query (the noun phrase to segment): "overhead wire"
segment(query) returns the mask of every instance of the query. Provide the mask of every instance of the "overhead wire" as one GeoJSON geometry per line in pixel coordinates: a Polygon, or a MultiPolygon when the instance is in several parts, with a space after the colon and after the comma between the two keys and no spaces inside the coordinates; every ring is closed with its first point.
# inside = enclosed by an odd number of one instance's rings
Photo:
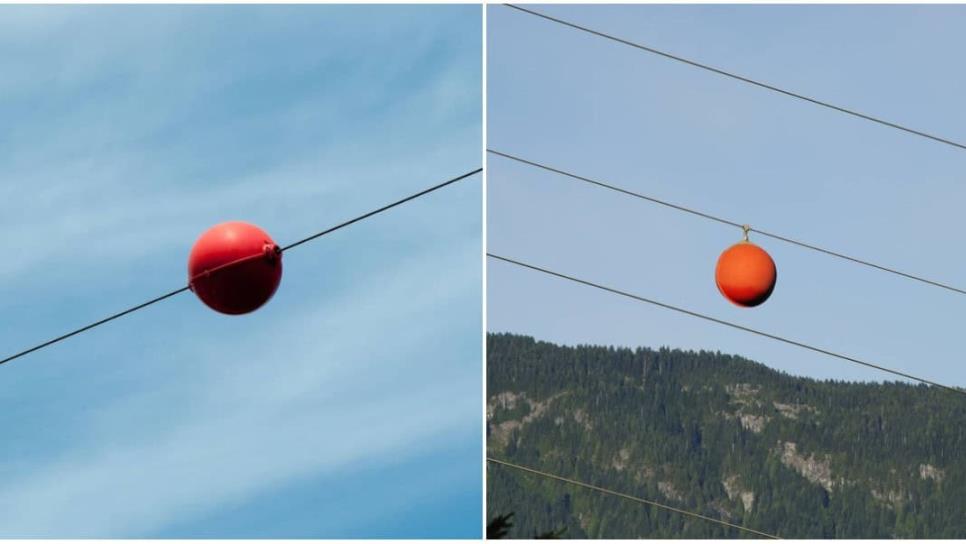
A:
{"type": "Polygon", "coordinates": [[[628,46],[723,76],[842,113],[918,136],[953,147],[966,150],[965,144],[908,127],[894,122],[889,121],[801,94],[770,84],[705,64],[655,48],[587,27],[556,17],[537,11],[512,4],[502,4],[508,7],[530,15],[628,46]]]}
{"type": "Polygon", "coordinates": [[[39,350],[109,322],[181,293],[190,289],[188,285],[175,290],[135,306],[127,309],[95,322],[60,336],[42,343],[0,360],[1,365],[39,350]]]}
{"type": "MultiPolygon", "coordinates": [[[[283,252],[383,212],[400,205],[448,186],[481,172],[483,168],[478,168],[428,188],[329,228],[281,248],[278,252],[283,252]]],[[[187,285],[147,301],[75,330],[42,343],[0,360],[0,365],[4,364],[77,335],[114,320],[162,301],[189,290],[191,285],[187,285]]]]}
{"type": "Polygon", "coordinates": [[[755,329],[694,311],[614,288],[511,258],[487,252],[487,256],[491,258],[521,267],[622,296],[623,297],[657,306],[680,313],[774,340],[859,365],[963,395],[966,395],[966,389],[946,385],[927,379],[846,355],[774,334],[755,329]]]}
{"type": "Polygon", "coordinates": [[[691,208],[627,189],[602,181],[583,176],[541,163],[504,152],[492,149],[486,149],[489,153],[530,166],[538,168],[595,186],[690,214],[722,224],[734,227],[743,228],[747,226],[747,230],[773,239],[848,261],[963,295],[966,295],[966,290],[944,283],[875,263],[775,233],[746,225],[714,215],[710,213],[691,208]]]}
{"type": "Polygon", "coordinates": [[[781,539],[781,537],[694,512],[678,508],[655,501],[631,495],[558,475],[487,456],[488,462],[517,470],[581,487],[635,502],[659,508],[697,519],[721,525],[759,536],[772,539],[781,539]]]}
{"type": "Polygon", "coordinates": [[[438,190],[481,172],[484,168],[479,168],[456,177],[401,199],[369,212],[312,235],[290,244],[281,248],[282,251],[286,251],[310,241],[333,232],[350,225],[425,195],[438,190]]]}

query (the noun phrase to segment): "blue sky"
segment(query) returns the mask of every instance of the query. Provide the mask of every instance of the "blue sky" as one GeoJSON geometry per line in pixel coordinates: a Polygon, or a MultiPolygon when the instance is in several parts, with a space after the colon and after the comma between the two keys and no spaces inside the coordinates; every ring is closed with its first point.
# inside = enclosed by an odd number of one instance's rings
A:
{"type": "MultiPolygon", "coordinates": [[[[481,180],[476,177],[286,253],[284,278],[273,300],[257,312],[236,318],[215,314],[189,292],[1,367],[0,537],[476,537],[481,531],[481,180]]],[[[214,223],[237,218],[259,224],[283,245],[481,165],[481,26],[479,6],[210,6],[124,7],[6,6],[0,9],[0,236],[0,341],[5,355],[185,284],[187,255],[196,237],[214,223]]]]}
{"type": "MultiPolygon", "coordinates": [[[[488,146],[757,227],[958,286],[966,287],[966,254],[962,250],[965,152],[750,86],[502,7],[490,6],[488,13],[488,146]]],[[[862,358],[948,384],[966,386],[960,339],[966,297],[761,237],[751,238],[771,253],[778,266],[778,285],[769,302],[753,311],[732,306],[718,294],[712,274],[719,252],[740,239],[740,231],[491,156],[488,160],[488,250],[725,319],[862,358]]],[[[538,10],[622,37],[955,140],[966,141],[965,73],[955,69],[966,46],[966,6],[777,6],[750,5],[550,6],[538,10]]],[[[794,374],[853,380],[893,379],[889,375],[493,261],[488,266],[488,330],[526,333],[555,342],[702,348],[740,354],[794,374]]]]}

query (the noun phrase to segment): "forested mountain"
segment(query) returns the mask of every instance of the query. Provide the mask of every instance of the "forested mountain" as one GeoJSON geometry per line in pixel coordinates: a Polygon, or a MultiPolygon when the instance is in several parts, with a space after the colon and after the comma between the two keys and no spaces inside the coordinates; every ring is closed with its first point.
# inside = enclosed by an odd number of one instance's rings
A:
{"type": "MultiPolygon", "coordinates": [[[[740,357],[720,353],[585,346],[563,347],[513,334],[488,335],[487,455],[670,505],[787,538],[966,538],[966,396],[935,388],[897,383],[856,383],[805,379],[785,374],[740,357]]],[[[564,538],[716,538],[748,536],[736,530],[490,463],[487,470],[488,518],[512,512],[514,524],[508,536],[525,538],[552,530],[565,529],[564,538]]]]}

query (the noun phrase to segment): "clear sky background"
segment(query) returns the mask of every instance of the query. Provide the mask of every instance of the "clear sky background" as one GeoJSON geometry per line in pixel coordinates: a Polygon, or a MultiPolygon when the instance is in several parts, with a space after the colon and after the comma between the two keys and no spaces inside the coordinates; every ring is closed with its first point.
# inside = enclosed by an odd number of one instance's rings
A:
{"type": "MultiPolygon", "coordinates": [[[[731,80],[500,6],[488,10],[488,146],[756,227],[966,288],[963,203],[966,199],[966,152],[731,80]]],[[[492,156],[488,160],[488,251],[533,263],[953,385],[966,386],[962,344],[966,297],[762,237],[752,238],[771,253],[778,266],[778,284],[769,302],[754,310],[735,307],[721,297],[713,281],[718,254],[741,238],[741,231],[492,156]]],[[[549,14],[860,111],[960,141],[966,141],[966,72],[956,69],[966,48],[966,6],[534,6],[549,14]]],[[[894,379],[886,374],[492,260],[488,269],[488,330],[521,332],[554,342],[701,348],[739,354],[798,375],[855,380],[894,379]]]]}
{"type": "MultiPolygon", "coordinates": [[[[476,177],[286,253],[282,283],[272,302],[253,314],[234,318],[214,313],[188,292],[0,368],[0,537],[479,537],[481,530],[481,179],[476,177]]],[[[6,6],[0,9],[0,325],[3,356],[186,284],[187,254],[198,235],[215,223],[236,218],[257,223],[283,245],[481,165],[481,20],[479,6],[121,7],[6,6]]]]}

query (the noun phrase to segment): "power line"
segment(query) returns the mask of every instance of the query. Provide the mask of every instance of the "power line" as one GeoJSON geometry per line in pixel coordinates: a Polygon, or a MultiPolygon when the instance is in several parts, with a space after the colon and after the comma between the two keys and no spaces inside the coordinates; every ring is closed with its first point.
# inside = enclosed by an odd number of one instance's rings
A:
{"type": "Polygon", "coordinates": [[[507,7],[556,23],[641,50],[749,84],[801,100],[836,111],[888,127],[896,129],[947,145],[966,150],[966,144],[961,143],[927,133],[875,117],[800,94],[769,84],[663,51],[658,49],[624,39],[539,12],[511,4],[503,4],[507,7]]]}
{"type": "Polygon", "coordinates": [[[315,239],[387,210],[445,187],[481,172],[482,168],[476,169],[414,194],[335,226],[283,247],[281,251],[286,251],[307,242],[315,239]]]}
{"type": "MultiPolygon", "coordinates": [[[[476,174],[482,171],[482,167],[466,173],[379,208],[293,243],[279,250],[283,252],[377,214],[445,187],[476,174]]],[[[53,339],[47,341],[8,357],[0,361],[1,365],[84,332],[141,309],[179,294],[190,289],[190,284],[110,316],[53,339]]],[[[244,258],[230,264],[236,264],[248,258],[244,258]]]]}
{"type": "Polygon", "coordinates": [[[189,286],[185,286],[143,303],[68,333],[30,348],[8,357],[0,361],[1,365],[28,354],[54,344],[123,316],[134,312],[188,290],[189,286]]]}
{"type": "Polygon", "coordinates": [[[966,389],[958,388],[941,384],[936,382],[845,355],[773,334],[765,332],[703,314],[617,289],[509,258],[487,253],[489,257],[522,267],[605,291],[638,301],[643,302],[719,324],[822,354],[898,376],[954,392],[959,394],[966,395],[966,389]]]}
{"type": "Polygon", "coordinates": [[[718,524],[771,539],[781,539],[780,537],[725,521],[660,503],[655,501],[634,496],[601,487],[539,470],[493,458],[487,456],[487,461],[493,463],[525,472],[547,478],[556,480],[643,504],[660,508],[687,516],[718,524]]]}
{"type": "MultiPolygon", "coordinates": [[[[701,211],[673,203],[626,189],[601,181],[582,176],[540,163],[488,148],[488,152],[520,163],[538,168],[629,196],[684,212],[729,226],[743,228],[742,224],[701,211]]],[[[904,272],[885,266],[837,252],[781,235],[755,228],[749,227],[749,232],[754,232],[770,238],[876,269],[919,282],[960,294],[966,295],[966,290],[923,277],[904,272]]]]}

